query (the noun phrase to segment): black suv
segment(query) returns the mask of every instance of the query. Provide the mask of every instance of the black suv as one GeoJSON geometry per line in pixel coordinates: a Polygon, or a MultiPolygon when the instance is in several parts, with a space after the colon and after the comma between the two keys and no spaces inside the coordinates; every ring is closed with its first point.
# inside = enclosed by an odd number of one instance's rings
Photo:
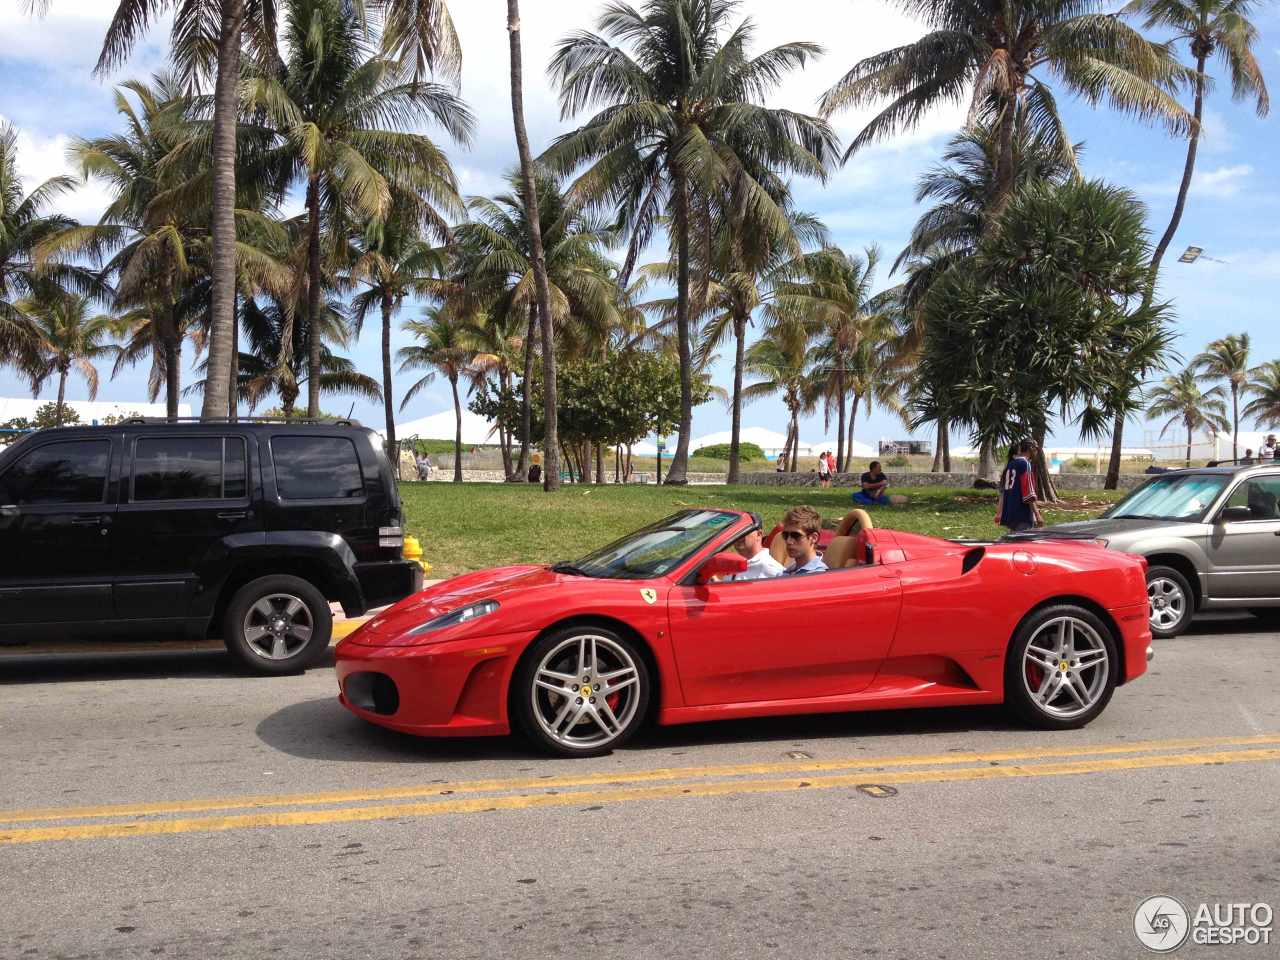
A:
{"type": "Polygon", "coordinates": [[[402,510],[392,469],[377,433],[354,424],[305,421],[168,422],[132,420],[110,427],[63,427],[29,434],[0,453],[0,642],[53,627],[65,636],[152,626],[197,639],[221,636],[230,651],[256,671],[275,674],[298,670],[313,662],[329,645],[332,623],[329,601],[338,601],[349,617],[400,599],[421,588],[421,567],[402,558],[402,510]]]}

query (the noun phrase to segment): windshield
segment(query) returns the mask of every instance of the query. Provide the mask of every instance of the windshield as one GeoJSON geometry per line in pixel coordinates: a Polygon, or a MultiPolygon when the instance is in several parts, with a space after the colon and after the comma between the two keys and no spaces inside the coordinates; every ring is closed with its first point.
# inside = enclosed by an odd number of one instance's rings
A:
{"type": "Polygon", "coordinates": [[[573,571],[585,576],[613,579],[645,579],[662,576],[677,567],[722,532],[739,520],[739,515],[714,511],[689,510],[681,512],[626,536],[574,562],[573,571]]]}
{"type": "Polygon", "coordinates": [[[1192,474],[1162,477],[1135,491],[1103,515],[1109,518],[1131,518],[1196,521],[1200,519],[1225,486],[1228,478],[1221,475],[1192,474]]]}

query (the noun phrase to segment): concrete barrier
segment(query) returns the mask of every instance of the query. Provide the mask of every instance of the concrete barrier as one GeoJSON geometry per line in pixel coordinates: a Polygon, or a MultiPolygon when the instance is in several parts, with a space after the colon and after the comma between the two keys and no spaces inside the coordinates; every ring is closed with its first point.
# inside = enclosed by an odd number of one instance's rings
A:
{"type": "MultiPolygon", "coordinates": [[[[890,488],[930,487],[972,488],[975,476],[971,473],[886,472],[890,488]]],[[[818,486],[818,474],[814,473],[786,473],[774,471],[742,474],[741,481],[745,485],[768,486],[818,486]]],[[[1054,484],[1058,490],[1104,490],[1105,476],[1101,474],[1068,474],[1054,475],[1054,484]]],[[[833,486],[856,489],[860,487],[860,473],[839,473],[833,475],[833,486]]],[[[1121,474],[1119,482],[1120,490],[1131,490],[1150,478],[1142,474],[1121,474]]]]}

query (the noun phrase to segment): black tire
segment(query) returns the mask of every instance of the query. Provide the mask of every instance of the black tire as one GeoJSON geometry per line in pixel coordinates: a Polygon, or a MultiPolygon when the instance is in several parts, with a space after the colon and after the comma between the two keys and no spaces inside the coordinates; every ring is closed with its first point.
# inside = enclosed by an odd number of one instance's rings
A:
{"type": "Polygon", "coordinates": [[[565,757],[591,757],[603,755],[626,743],[646,720],[652,687],[647,662],[638,644],[608,627],[587,623],[554,630],[530,646],[513,677],[510,698],[511,713],[520,731],[539,749],[565,757]],[[595,667],[585,666],[579,650],[589,651],[593,640],[596,653],[595,667]],[[554,736],[552,722],[564,727],[560,737],[554,736]],[[545,682],[559,684],[563,695],[545,686],[545,682]],[[537,684],[539,672],[543,673],[544,685],[537,684]]]}
{"type": "Polygon", "coordinates": [[[1280,625],[1280,607],[1274,607],[1270,608],[1250,608],[1249,613],[1256,618],[1268,625],[1275,626],[1280,625]]]}
{"type": "MultiPolygon", "coordinates": [[[[1076,729],[1086,725],[1099,715],[1109,702],[1119,677],[1120,665],[1115,639],[1106,624],[1090,610],[1074,604],[1062,603],[1040,609],[1029,615],[1018,628],[1008,649],[1005,671],[1005,705],[1030,726],[1048,730],[1076,729]],[[1072,649],[1082,646],[1106,655],[1088,658],[1089,662],[1105,662],[1105,673],[1096,674],[1097,667],[1086,667],[1065,675],[1079,677],[1085,696],[1075,697],[1063,682],[1048,688],[1054,692],[1043,704],[1030,689],[1032,683],[1037,684],[1037,693],[1051,672],[1027,661],[1028,649],[1035,638],[1037,649],[1050,649],[1058,639],[1059,624],[1065,622],[1072,625],[1072,649]]],[[[1068,654],[1063,654],[1058,662],[1077,663],[1081,661],[1068,654]]]]}
{"type": "Polygon", "coordinates": [[[254,672],[269,675],[281,675],[300,671],[315,663],[328,648],[332,629],[332,613],[325,597],[308,581],[290,575],[270,575],[253,580],[241,587],[233,596],[224,615],[223,638],[229,652],[254,672]],[[286,632],[278,635],[283,642],[283,654],[276,642],[275,618],[277,614],[286,620],[286,632]],[[253,632],[259,625],[267,628],[265,635],[253,632]]]}
{"type": "Polygon", "coordinates": [[[1150,627],[1153,637],[1164,639],[1176,637],[1188,627],[1195,613],[1195,595],[1185,576],[1177,568],[1161,565],[1149,567],[1146,576],[1151,603],[1150,614],[1150,627]],[[1167,604],[1179,604],[1177,619],[1171,619],[1167,611],[1172,610],[1172,605],[1157,609],[1156,603],[1162,600],[1167,604]]]}

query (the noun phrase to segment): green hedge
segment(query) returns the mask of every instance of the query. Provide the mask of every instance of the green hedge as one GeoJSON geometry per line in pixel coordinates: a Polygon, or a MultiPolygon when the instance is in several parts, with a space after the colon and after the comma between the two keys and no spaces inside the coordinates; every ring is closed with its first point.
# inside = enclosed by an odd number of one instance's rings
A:
{"type": "MultiPolygon", "coordinates": [[[[693,457],[728,461],[730,457],[730,447],[727,443],[699,448],[692,453],[693,457]]],[[[739,457],[741,462],[760,461],[765,459],[764,451],[758,445],[748,442],[741,442],[739,446],[739,457]]]]}

